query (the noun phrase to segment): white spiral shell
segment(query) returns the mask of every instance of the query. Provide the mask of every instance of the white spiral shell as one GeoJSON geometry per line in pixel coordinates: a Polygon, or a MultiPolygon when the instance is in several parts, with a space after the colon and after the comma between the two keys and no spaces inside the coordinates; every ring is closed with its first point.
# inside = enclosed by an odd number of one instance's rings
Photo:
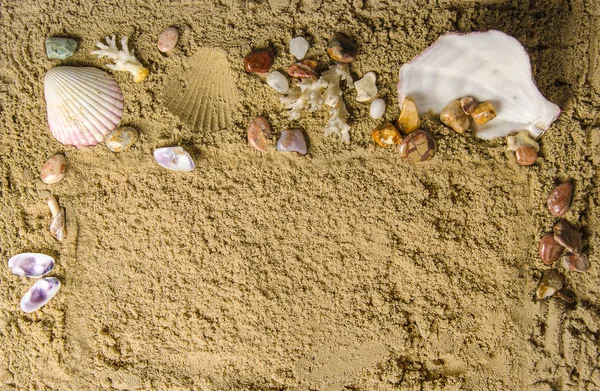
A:
{"type": "Polygon", "coordinates": [[[400,71],[398,90],[400,105],[408,95],[415,101],[420,115],[432,110],[439,114],[445,106],[454,100],[470,95],[480,101],[490,101],[497,109],[497,117],[482,125],[473,125],[477,137],[488,139],[505,136],[511,133],[527,130],[533,139],[539,138],[560,114],[560,108],[543,97],[534,83],[528,54],[518,40],[499,31],[493,31],[477,32],[463,35],[455,34],[446,34],[410,62],[403,65],[400,71]]]}
{"type": "Polygon", "coordinates": [[[105,136],[119,125],[123,112],[123,94],[116,81],[107,73],[92,67],[80,67],[60,66],[50,69],[46,74],[44,80],[45,98],[47,105],[48,122],[51,132],[58,141],[66,145],[72,145],[78,148],[95,145],[103,141],[105,136]]]}

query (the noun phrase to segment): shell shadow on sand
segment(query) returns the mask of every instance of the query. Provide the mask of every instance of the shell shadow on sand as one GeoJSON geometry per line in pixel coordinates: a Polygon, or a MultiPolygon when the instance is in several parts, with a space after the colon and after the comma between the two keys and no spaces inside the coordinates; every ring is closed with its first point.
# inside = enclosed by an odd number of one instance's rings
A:
{"type": "Polygon", "coordinates": [[[232,112],[238,99],[238,93],[226,54],[221,50],[209,48],[201,48],[189,61],[190,66],[183,76],[172,81],[168,84],[164,95],[169,109],[184,122],[197,130],[203,131],[210,130],[214,131],[228,127],[232,122],[232,112]]]}

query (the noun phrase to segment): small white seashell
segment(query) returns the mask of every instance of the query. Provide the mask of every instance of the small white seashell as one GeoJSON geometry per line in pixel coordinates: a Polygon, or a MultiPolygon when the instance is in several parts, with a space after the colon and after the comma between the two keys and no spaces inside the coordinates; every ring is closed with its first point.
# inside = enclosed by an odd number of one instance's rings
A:
{"type": "Polygon", "coordinates": [[[277,71],[273,71],[268,75],[266,80],[268,85],[272,88],[277,92],[281,94],[287,93],[289,89],[289,83],[287,79],[284,75],[277,71]]]}
{"type": "Polygon", "coordinates": [[[8,267],[11,268],[11,272],[16,275],[35,278],[41,277],[49,273],[55,267],[55,260],[50,256],[38,253],[21,253],[10,258],[8,262],[8,267]]]}
{"type": "Polygon", "coordinates": [[[408,96],[413,97],[419,112],[425,113],[430,110],[439,113],[452,101],[468,96],[473,97],[478,100],[491,102],[497,110],[497,118],[482,125],[473,124],[477,137],[484,139],[503,137],[511,133],[526,129],[533,139],[537,139],[543,134],[560,114],[559,107],[545,99],[538,90],[533,80],[529,57],[522,45],[516,39],[501,32],[492,30],[487,32],[476,32],[464,35],[448,34],[441,37],[432,45],[410,62],[403,65],[400,71],[398,90],[400,103],[408,96]]]}
{"type": "Polygon", "coordinates": [[[376,74],[373,72],[369,72],[359,80],[353,83],[357,90],[357,95],[356,100],[360,102],[365,102],[370,100],[377,95],[376,78],[376,74]]]}
{"type": "Polygon", "coordinates": [[[299,60],[302,60],[305,56],[310,46],[308,42],[305,38],[301,37],[297,37],[290,40],[289,45],[289,49],[291,54],[299,60]]]}
{"type": "Polygon", "coordinates": [[[59,241],[62,241],[66,237],[65,210],[59,206],[55,196],[50,196],[47,201],[49,207],[53,218],[50,227],[49,227],[51,235],[59,241]]]}
{"type": "Polygon", "coordinates": [[[196,167],[191,157],[182,147],[177,146],[175,147],[168,147],[156,149],[154,152],[154,158],[159,165],[170,170],[186,172],[191,171],[196,167]]]}
{"type": "Polygon", "coordinates": [[[44,93],[47,106],[48,121],[51,132],[58,141],[66,145],[72,145],[78,148],[96,145],[104,140],[104,136],[117,127],[123,114],[123,97],[121,89],[112,77],[99,69],[91,67],[79,67],[61,66],[50,69],[46,74],[44,80],[44,93]]]}
{"type": "Polygon", "coordinates": [[[375,119],[381,118],[384,114],[386,109],[386,104],[384,100],[380,98],[376,98],[378,99],[373,100],[370,107],[370,116],[375,119]]]}
{"type": "Polygon", "coordinates": [[[20,301],[21,309],[27,313],[35,311],[40,308],[53,298],[58,291],[61,285],[59,279],[52,277],[47,277],[36,282],[27,292],[20,301]]]}

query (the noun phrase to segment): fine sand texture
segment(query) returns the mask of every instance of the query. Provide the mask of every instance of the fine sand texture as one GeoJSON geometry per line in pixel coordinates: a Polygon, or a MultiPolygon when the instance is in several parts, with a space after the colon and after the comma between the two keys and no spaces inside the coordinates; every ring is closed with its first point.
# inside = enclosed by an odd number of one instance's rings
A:
{"type": "Polygon", "coordinates": [[[335,0],[181,0],[169,2],[130,0],[9,0],[0,2],[0,251],[2,263],[21,251],[51,254],[58,264],[50,275],[62,281],[60,292],[43,308],[27,315],[18,304],[34,280],[13,275],[5,265],[0,267],[0,390],[356,390],[453,390],[530,391],[599,390],[600,262],[599,174],[600,150],[600,4],[597,0],[443,0],[433,1],[335,0]],[[388,102],[385,120],[398,118],[397,87],[399,68],[447,32],[467,32],[499,29],[517,38],[530,54],[534,77],[541,92],[564,111],[541,140],[540,159],[531,167],[518,166],[502,140],[486,141],[445,128],[433,114],[424,114],[422,127],[436,138],[439,152],[432,161],[415,165],[402,161],[397,152],[377,146],[370,138],[371,130],[385,121],[369,118],[367,104],[355,102],[355,92],[345,89],[353,142],[348,145],[322,132],[329,116],[326,107],[290,123],[277,95],[260,76],[244,73],[242,58],[252,50],[270,46],[275,52],[274,69],[285,70],[293,60],[287,49],[288,40],[302,34],[312,43],[308,55],[326,69],[331,60],[326,55],[327,42],[338,30],[354,38],[360,53],[350,68],[355,79],[374,70],[381,96],[388,102]],[[116,154],[102,145],[79,149],[59,144],[48,129],[43,81],[45,72],[56,65],[95,66],[112,74],[126,97],[122,124],[137,127],[142,136],[130,150],[116,154]],[[560,270],[578,300],[571,304],[559,299],[535,300],[534,291],[545,267],[537,257],[539,240],[556,222],[544,204],[555,183],[569,179],[574,182],[574,199],[565,218],[581,231],[591,267],[585,274],[560,270]],[[309,140],[308,156],[255,150],[246,145],[246,127],[259,114],[268,118],[276,135],[288,127],[303,127],[309,140]],[[109,35],[126,36],[139,59],[151,71],[146,81],[136,84],[129,73],[108,70],[108,60],[89,55],[96,42],[109,35]],[[181,145],[193,155],[197,168],[191,173],[169,172],[156,164],[151,153],[157,147],[181,145]],[[217,97],[207,115],[191,117],[176,99],[178,87],[196,83],[203,94],[217,97]],[[76,54],[66,61],[47,60],[44,45],[47,36],[72,36],[80,41],[76,54]],[[56,153],[64,153],[70,168],[64,181],[48,186],[38,178],[43,162],[56,153]],[[50,214],[45,199],[52,194],[67,211],[67,238],[59,243],[49,234],[50,214]],[[176,51],[165,56],[156,49],[157,35],[171,25],[182,33],[176,51]]]}

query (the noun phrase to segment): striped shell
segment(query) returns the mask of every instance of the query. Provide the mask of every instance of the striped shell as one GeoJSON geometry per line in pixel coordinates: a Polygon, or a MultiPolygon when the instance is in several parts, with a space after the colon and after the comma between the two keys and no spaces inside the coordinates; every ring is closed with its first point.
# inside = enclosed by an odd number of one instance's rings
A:
{"type": "Polygon", "coordinates": [[[45,74],[44,84],[49,126],[52,133],[59,142],[66,145],[72,145],[78,148],[95,145],[103,141],[105,136],[117,127],[123,113],[123,94],[115,80],[108,74],[96,68],[90,67],[79,67],[59,66],[51,69],[45,74]]]}

